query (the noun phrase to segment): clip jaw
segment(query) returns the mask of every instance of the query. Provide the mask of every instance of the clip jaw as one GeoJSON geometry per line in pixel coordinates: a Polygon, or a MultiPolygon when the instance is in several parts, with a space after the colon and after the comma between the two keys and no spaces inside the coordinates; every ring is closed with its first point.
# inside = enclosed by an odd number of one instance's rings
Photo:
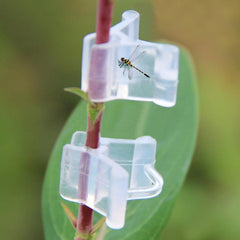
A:
{"type": "Polygon", "coordinates": [[[82,77],[82,82],[81,87],[83,91],[87,91],[91,100],[95,102],[101,102],[119,99],[142,101],[151,101],[161,106],[168,107],[174,106],[176,102],[178,79],[179,51],[178,47],[168,44],[153,43],[144,41],[138,39],[139,29],[139,13],[130,10],[123,13],[121,22],[111,28],[110,35],[110,42],[102,44],[94,44],[96,35],[95,33],[85,36],[83,46],[82,77]],[[101,69],[96,76],[90,72],[90,63],[92,60],[97,66],[101,65],[101,69]],[[130,61],[130,64],[123,63],[124,68],[119,67],[122,58],[130,61]],[[97,60],[93,60],[96,50],[101,58],[97,60]],[[131,56],[132,54],[138,56],[131,56]]]}
{"type": "Polygon", "coordinates": [[[61,169],[60,193],[63,198],[74,202],[83,203],[103,215],[107,217],[107,225],[112,228],[117,229],[124,227],[127,200],[141,199],[150,198],[160,194],[163,184],[163,179],[154,168],[156,148],[156,141],[152,138],[148,136],[140,137],[135,140],[131,140],[104,138],[100,138],[100,145],[98,149],[91,149],[85,147],[86,132],[74,132],[71,143],[64,146],[62,158],[61,169]]]}

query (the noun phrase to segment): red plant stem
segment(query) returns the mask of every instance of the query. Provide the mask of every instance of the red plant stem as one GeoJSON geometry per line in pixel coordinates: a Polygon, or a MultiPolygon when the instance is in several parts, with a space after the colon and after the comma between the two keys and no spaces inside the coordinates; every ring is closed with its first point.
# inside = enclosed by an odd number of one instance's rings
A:
{"type": "MultiPolygon", "coordinates": [[[[96,44],[104,43],[109,41],[109,34],[111,25],[113,8],[113,4],[112,0],[98,0],[98,11],[97,15],[96,34],[96,44]]],[[[93,210],[85,205],[81,204],[80,203],[79,208],[77,223],[77,231],[81,233],[89,233],[92,227],[93,214],[93,210]]],[[[88,115],[87,137],[86,142],[86,146],[93,148],[97,148],[99,143],[99,139],[101,126],[102,113],[100,115],[93,125],[88,115]]],[[[90,72],[98,70],[94,66],[90,66],[90,72]]],[[[77,240],[84,240],[79,238],[74,239],[77,240]]]]}
{"type": "Polygon", "coordinates": [[[109,34],[111,25],[113,8],[113,0],[98,0],[98,11],[96,29],[96,44],[99,44],[104,43],[109,41],[109,34]]]}

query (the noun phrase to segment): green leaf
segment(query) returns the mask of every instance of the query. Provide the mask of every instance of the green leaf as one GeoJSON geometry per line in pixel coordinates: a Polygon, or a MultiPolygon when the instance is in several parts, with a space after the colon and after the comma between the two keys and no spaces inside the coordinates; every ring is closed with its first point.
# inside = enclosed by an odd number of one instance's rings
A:
{"type": "MultiPolygon", "coordinates": [[[[177,103],[175,107],[171,108],[164,108],[151,103],[128,101],[115,101],[106,103],[106,108],[102,122],[102,130],[101,135],[105,137],[123,138],[125,139],[129,138],[134,139],[140,136],[149,135],[157,140],[157,157],[156,168],[162,175],[164,179],[164,186],[161,195],[152,199],[129,201],[127,206],[126,223],[124,228],[116,231],[108,229],[104,240],[115,239],[128,240],[139,239],[137,240],[158,239],[168,219],[177,195],[183,183],[189,167],[194,149],[196,139],[198,120],[198,112],[196,86],[195,78],[192,63],[187,53],[182,49],[180,59],[180,78],[178,92],[177,103]]],[[[86,103],[80,103],[68,120],[59,137],[53,150],[49,163],[45,178],[42,200],[45,237],[46,240],[56,240],[60,239],[69,240],[74,238],[75,232],[71,225],[61,206],[61,202],[63,202],[58,193],[60,173],[60,163],[63,145],[69,143],[72,135],[76,130],[85,130],[87,117],[86,114],[86,103]]],[[[76,216],[78,209],[78,204],[68,202],[68,205],[76,216]]],[[[101,216],[95,213],[95,223],[101,216]]]]}
{"type": "Polygon", "coordinates": [[[97,231],[104,225],[106,219],[107,218],[103,217],[99,220],[98,221],[92,228],[91,233],[95,233],[97,231]]]}
{"type": "Polygon", "coordinates": [[[86,240],[90,240],[93,239],[93,235],[89,235],[89,233],[85,233],[85,234],[77,232],[76,231],[74,239],[78,238],[86,240]]]}
{"type": "Polygon", "coordinates": [[[90,117],[92,123],[94,124],[95,122],[103,111],[104,111],[105,107],[106,106],[102,103],[94,103],[92,104],[88,104],[87,107],[88,116],[90,117]]]}
{"type": "Polygon", "coordinates": [[[63,203],[61,203],[61,204],[66,215],[68,216],[69,220],[71,223],[74,229],[76,229],[77,223],[77,219],[68,207],[63,203]]]}
{"type": "Polygon", "coordinates": [[[87,93],[81,90],[80,88],[76,87],[71,87],[67,88],[64,88],[65,91],[68,92],[72,93],[80,97],[88,103],[91,104],[91,102],[88,97],[87,93]]]}

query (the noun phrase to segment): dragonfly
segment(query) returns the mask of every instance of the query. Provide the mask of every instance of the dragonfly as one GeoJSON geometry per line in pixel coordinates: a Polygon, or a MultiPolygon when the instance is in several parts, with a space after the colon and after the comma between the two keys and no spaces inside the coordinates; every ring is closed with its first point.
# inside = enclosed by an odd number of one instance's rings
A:
{"type": "Polygon", "coordinates": [[[133,72],[132,69],[134,69],[136,70],[145,76],[149,78],[150,78],[150,76],[132,64],[132,62],[141,57],[147,52],[144,51],[139,54],[140,55],[135,56],[138,50],[140,45],[138,45],[132,53],[128,59],[122,57],[119,61],[118,59],[118,64],[120,68],[124,68],[123,74],[125,74],[125,71],[128,70],[128,79],[131,80],[133,76],[133,72]]]}

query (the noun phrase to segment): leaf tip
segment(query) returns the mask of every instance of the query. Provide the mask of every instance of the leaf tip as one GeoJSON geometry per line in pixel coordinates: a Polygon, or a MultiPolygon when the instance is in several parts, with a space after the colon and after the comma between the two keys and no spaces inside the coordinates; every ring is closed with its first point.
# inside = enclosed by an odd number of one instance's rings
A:
{"type": "Polygon", "coordinates": [[[77,225],[77,220],[76,218],[69,208],[62,202],[61,201],[61,205],[65,213],[69,219],[71,223],[74,228],[75,230],[77,225]]]}

